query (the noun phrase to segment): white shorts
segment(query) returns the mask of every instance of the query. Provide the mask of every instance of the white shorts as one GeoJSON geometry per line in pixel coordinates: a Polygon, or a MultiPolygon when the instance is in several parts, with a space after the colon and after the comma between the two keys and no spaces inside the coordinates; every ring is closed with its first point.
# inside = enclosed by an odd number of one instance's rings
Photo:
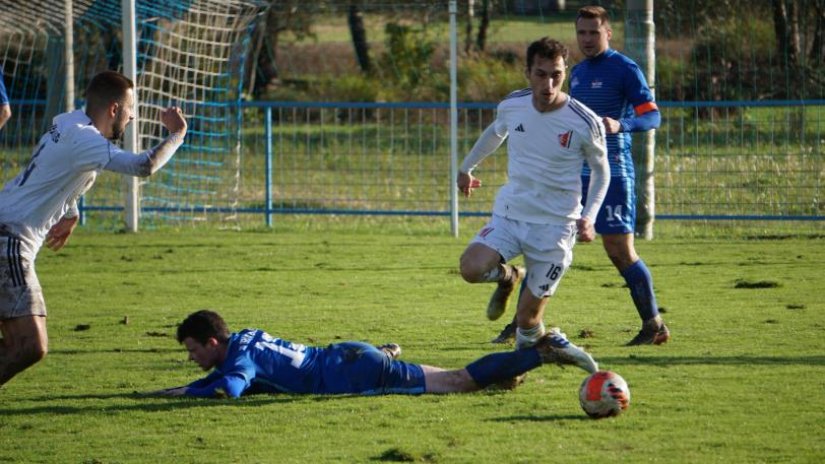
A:
{"type": "Polygon", "coordinates": [[[527,274],[525,284],[534,296],[540,298],[553,295],[562,277],[572,263],[573,255],[572,251],[576,241],[576,227],[575,223],[565,225],[528,223],[505,218],[494,214],[488,224],[480,230],[470,243],[480,243],[498,252],[506,263],[519,255],[524,256],[527,274]]]}
{"type": "Polygon", "coordinates": [[[25,316],[46,316],[46,308],[40,284],[34,269],[34,262],[20,254],[21,242],[17,237],[0,236],[0,321],[25,316]]]}

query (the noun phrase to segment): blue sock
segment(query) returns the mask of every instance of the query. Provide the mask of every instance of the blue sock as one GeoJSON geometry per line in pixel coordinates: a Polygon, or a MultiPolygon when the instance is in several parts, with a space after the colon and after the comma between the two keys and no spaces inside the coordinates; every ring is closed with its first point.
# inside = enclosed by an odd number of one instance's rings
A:
{"type": "Polygon", "coordinates": [[[649,270],[641,259],[636,262],[621,272],[630,290],[631,296],[640,316],[643,321],[656,317],[659,313],[653,286],[652,277],[649,270]]]}
{"type": "Polygon", "coordinates": [[[538,350],[534,348],[528,348],[526,349],[495,353],[484,356],[466,366],[467,371],[480,388],[518,376],[541,365],[542,363],[538,350]]]}

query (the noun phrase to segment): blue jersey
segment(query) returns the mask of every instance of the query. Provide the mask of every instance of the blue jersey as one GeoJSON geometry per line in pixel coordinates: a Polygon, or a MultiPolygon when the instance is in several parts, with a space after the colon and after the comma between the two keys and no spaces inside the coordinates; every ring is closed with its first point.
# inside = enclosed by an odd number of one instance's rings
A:
{"type": "Polygon", "coordinates": [[[424,392],[424,378],[422,369],[417,365],[392,360],[385,353],[366,343],[350,342],[331,345],[326,348],[310,347],[273,337],[261,330],[246,329],[229,337],[225,361],[206,377],[188,385],[187,394],[193,396],[225,396],[238,397],[245,393],[258,393],[367,394],[381,394],[392,393],[419,394],[424,392]]]}
{"type": "MultiPolygon", "coordinates": [[[[601,117],[609,117],[620,122],[622,129],[618,134],[610,134],[606,137],[611,176],[635,177],[631,151],[631,137],[630,132],[658,127],[660,118],[653,94],[637,64],[629,58],[614,50],[610,49],[594,58],[586,59],[572,68],[570,80],[570,95],[583,103],[601,117]]],[[[585,163],[582,175],[589,175],[589,168],[585,163]]]]}
{"type": "Polygon", "coordinates": [[[0,66],[0,105],[5,105],[9,104],[9,100],[4,82],[4,78],[2,66],[0,66]]]}

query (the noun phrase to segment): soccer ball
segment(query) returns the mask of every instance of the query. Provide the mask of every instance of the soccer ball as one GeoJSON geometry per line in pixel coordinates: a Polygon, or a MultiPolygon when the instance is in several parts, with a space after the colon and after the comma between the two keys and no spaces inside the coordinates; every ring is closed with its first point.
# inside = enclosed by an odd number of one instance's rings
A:
{"type": "Polygon", "coordinates": [[[582,409],[592,418],[602,418],[618,415],[629,407],[630,401],[630,390],[625,380],[615,372],[609,371],[599,371],[585,378],[579,389],[579,398],[582,409]]]}

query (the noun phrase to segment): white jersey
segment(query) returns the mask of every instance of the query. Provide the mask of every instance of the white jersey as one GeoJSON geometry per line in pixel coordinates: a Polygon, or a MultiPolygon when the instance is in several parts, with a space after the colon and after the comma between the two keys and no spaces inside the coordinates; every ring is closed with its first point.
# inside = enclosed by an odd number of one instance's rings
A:
{"type": "Polygon", "coordinates": [[[57,115],[47,133],[42,136],[27,167],[0,191],[0,233],[5,232],[21,238],[23,248],[20,252],[33,260],[50,228],[63,217],[76,215],[76,200],[91,187],[100,171],[104,169],[137,176],[145,176],[150,174],[150,151],[137,155],[124,151],[113,144],[102,135],[82,110],[57,115]]]}
{"type": "MultiPolygon", "coordinates": [[[[533,107],[531,90],[527,89],[513,93],[498,105],[497,117],[492,126],[497,136],[501,138],[507,137],[508,157],[508,183],[498,191],[493,210],[495,214],[511,219],[535,223],[568,223],[581,217],[582,209],[581,200],[582,196],[581,173],[582,163],[607,165],[604,127],[597,115],[577,101],[569,97],[563,107],[553,111],[540,112],[533,107]]],[[[600,205],[593,208],[588,204],[588,216],[593,218],[600,205]]]]}

